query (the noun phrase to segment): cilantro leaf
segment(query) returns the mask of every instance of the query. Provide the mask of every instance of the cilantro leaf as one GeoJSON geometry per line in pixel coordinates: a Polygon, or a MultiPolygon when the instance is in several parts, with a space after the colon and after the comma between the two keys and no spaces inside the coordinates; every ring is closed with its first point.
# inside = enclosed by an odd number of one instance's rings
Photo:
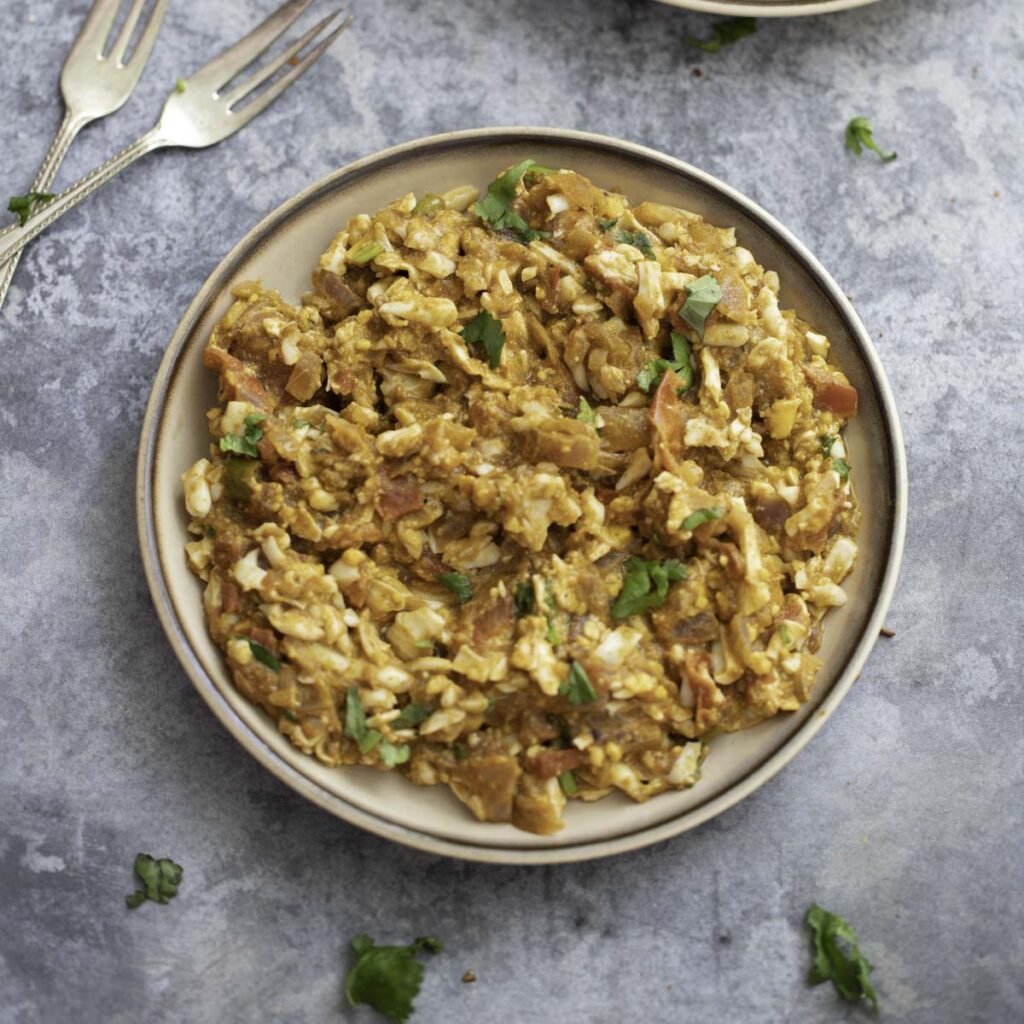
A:
{"type": "Polygon", "coordinates": [[[597,218],[596,221],[597,225],[602,232],[608,232],[613,228],[620,218],[617,217],[609,219],[597,218]]]}
{"type": "Polygon", "coordinates": [[[434,955],[442,951],[442,945],[436,938],[420,937],[408,946],[377,946],[367,935],[358,935],[350,942],[357,959],[346,975],[346,996],[351,1006],[369,1005],[395,1024],[404,1024],[412,1013],[414,1000],[420,989],[425,968],[414,958],[416,953],[427,952],[434,955]]]}
{"type": "Polygon", "coordinates": [[[138,853],[134,863],[134,872],[144,886],[125,898],[128,908],[135,908],[147,900],[165,904],[177,894],[177,889],[181,882],[183,871],[182,867],[169,859],[156,859],[146,853],[138,853]]]}
{"type": "Polygon", "coordinates": [[[550,169],[543,167],[531,159],[527,159],[514,166],[495,179],[488,187],[486,195],[473,206],[474,212],[484,220],[490,223],[495,230],[510,230],[518,236],[520,241],[527,242],[540,238],[550,237],[550,232],[531,229],[524,219],[511,209],[512,204],[516,197],[516,185],[526,175],[532,173],[551,173],[550,169]]]}
{"type": "Polygon", "coordinates": [[[368,753],[381,742],[382,736],[377,730],[371,729],[367,726],[366,715],[361,703],[359,692],[356,687],[349,687],[346,696],[345,721],[345,734],[356,742],[362,754],[368,753]]]}
{"type": "Polygon", "coordinates": [[[683,520],[680,527],[685,530],[693,530],[705,523],[715,520],[721,519],[724,514],[724,509],[717,507],[697,509],[683,520]]]}
{"type": "Polygon", "coordinates": [[[578,661],[572,660],[570,667],[569,674],[559,687],[559,693],[567,698],[571,704],[576,705],[594,702],[598,697],[585,671],[578,661]]]}
{"type": "Polygon", "coordinates": [[[415,702],[411,702],[404,707],[398,716],[389,724],[396,729],[409,728],[419,724],[424,721],[433,713],[434,709],[431,705],[415,702]]]}
{"type": "Polygon", "coordinates": [[[364,239],[351,249],[346,255],[346,261],[354,265],[361,266],[365,265],[374,259],[384,251],[383,245],[371,239],[364,239]]]}
{"type": "Polygon", "coordinates": [[[805,921],[812,933],[814,946],[814,960],[808,981],[812,986],[831,980],[839,994],[847,1001],[856,1003],[863,999],[878,1009],[878,996],[869,978],[874,966],[860,952],[855,929],[840,916],[829,913],[813,903],[806,914],[805,921]]]}
{"type": "Polygon", "coordinates": [[[517,618],[521,618],[534,614],[536,602],[533,585],[530,581],[523,581],[517,587],[514,596],[514,601],[517,618]]]}
{"type": "Polygon", "coordinates": [[[574,774],[572,770],[567,770],[559,775],[559,783],[564,793],[568,796],[575,795],[578,791],[578,785],[574,774]]]}
{"type": "Polygon", "coordinates": [[[411,753],[411,747],[407,744],[396,745],[386,740],[381,740],[378,750],[382,761],[387,768],[392,768],[397,765],[405,763],[409,760],[411,753]]]}
{"type": "Polygon", "coordinates": [[[471,582],[468,577],[463,574],[456,572],[450,573],[442,574],[438,576],[438,581],[457,596],[460,604],[465,604],[473,597],[471,582]]]}
{"type": "Polygon", "coordinates": [[[853,152],[859,157],[865,148],[875,152],[883,162],[889,162],[897,158],[896,152],[884,152],[873,139],[873,128],[868,118],[861,116],[851,119],[845,130],[845,148],[853,152]]]}
{"type": "Polygon", "coordinates": [[[756,19],[752,17],[735,17],[718,21],[712,25],[712,39],[702,40],[692,37],[687,37],[686,43],[712,54],[717,53],[725,46],[733,44],[742,38],[756,33],[757,29],[756,19]]]}
{"type": "Polygon", "coordinates": [[[584,396],[580,395],[579,406],[576,419],[582,422],[596,425],[597,416],[595,411],[584,396]]]}
{"type": "Polygon", "coordinates": [[[647,394],[657,385],[666,370],[673,370],[682,381],[680,393],[692,387],[694,382],[694,372],[691,360],[692,349],[688,340],[676,332],[671,332],[673,359],[656,358],[644,364],[637,376],[637,386],[647,394]]]}
{"type": "Polygon", "coordinates": [[[479,343],[483,345],[489,364],[493,370],[500,366],[501,355],[505,341],[505,336],[501,321],[486,311],[482,311],[465,325],[460,333],[467,345],[479,343]]]}
{"type": "Polygon", "coordinates": [[[24,226],[35,211],[36,205],[48,203],[55,198],[55,194],[47,192],[31,191],[24,196],[13,196],[9,198],[7,210],[17,215],[20,226],[24,226]]]}
{"type": "Polygon", "coordinates": [[[263,436],[262,429],[257,425],[266,418],[264,414],[257,413],[245,417],[243,435],[228,434],[221,437],[219,447],[222,452],[231,452],[252,458],[258,458],[259,454],[256,444],[263,436]]]}
{"type": "Polygon", "coordinates": [[[616,241],[623,244],[627,244],[633,246],[641,251],[647,259],[655,259],[655,254],[650,240],[646,233],[642,231],[632,232],[624,230],[617,231],[616,241]]]}
{"type": "Polygon", "coordinates": [[[831,467],[839,476],[841,480],[846,480],[849,476],[850,468],[847,462],[843,459],[832,457],[832,450],[835,444],[839,439],[837,435],[821,435],[819,439],[822,455],[830,459],[831,467]]]}
{"type": "Polygon", "coordinates": [[[611,606],[610,613],[613,620],[619,620],[662,606],[667,596],[670,583],[684,580],[687,576],[687,568],[675,559],[668,559],[661,562],[633,557],[626,562],[626,574],[622,589],[611,606]]]}
{"type": "Polygon", "coordinates": [[[679,311],[679,315],[697,334],[703,342],[706,320],[723,296],[722,290],[715,278],[711,275],[706,275],[687,284],[687,299],[679,311]]]}
{"type": "Polygon", "coordinates": [[[252,639],[248,639],[248,644],[253,657],[260,663],[275,672],[280,672],[281,668],[281,663],[267,648],[252,639]]]}

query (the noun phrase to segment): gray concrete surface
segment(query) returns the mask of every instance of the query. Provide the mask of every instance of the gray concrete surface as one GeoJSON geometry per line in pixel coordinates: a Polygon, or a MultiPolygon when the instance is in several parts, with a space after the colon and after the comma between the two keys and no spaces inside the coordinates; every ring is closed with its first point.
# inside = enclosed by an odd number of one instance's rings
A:
{"type": "MultiPolygon", "coordinates": [[[[886,1019],[924,1024],[1007,1024],[1024,1019],[1021,620],[1020,410],[1024,265],[1021,160],[1024,149],[1024,6],[1017,0],[889,0],[843,15],[760,24],[758,35],[712,57],[682,45],[710,19],[641,0],[451,0],[441,3],[361,0],[357,28],[301,86],[243,133],[210,151],[151,156],[54,228],[27,253],[0,319],[0,641],[5,668],[0,713],[0,1019],[4,1024],[371,1021],[341,1005],[348,938],[362,929],[385,941],[433,932],[448,950],[429,965],[418,1022],[828,1022],[859,1019],[829,989],[804,985],[809,953],[800,917],[813,899],[854,921],[873,962],[886,1019]],[[178,667],[152,611],[136,548],[133,497],[136,440],[150,383],[174,325],[201,281],[239,236],[279,202],[332,168],[396,142],[443,130],[513,123],[589,128],[647,144],[694,162],[753,196],[805,240],[853,297],[893,379],[906,429],[913,489],[908,549],[890,625],[846,703],[800,758],[753,798],[695,833],[634,855],[574,867],[522,870],[467,865],[391,846],[306,805],[250,759],[215,721],[178,667]],[[185,866],[185,884],[173,904],[125,910],[137,850],[171,855],[185,866]],[[900,158],[891,166],[843,152],[842,127],[864,113],[900,158]]],[[[60,117],[56,73],[87,3],[6,0],[0,7],[0,82],[7,100],[0,124],[0,177],[5,195],[26,187],[60,117]]],[[[148,125],[168,87],[273,5],[271,0],[176,0],[138,94],[118,116],[90,129],[73,150],[61,182],[88,169],[148,125]]]]}

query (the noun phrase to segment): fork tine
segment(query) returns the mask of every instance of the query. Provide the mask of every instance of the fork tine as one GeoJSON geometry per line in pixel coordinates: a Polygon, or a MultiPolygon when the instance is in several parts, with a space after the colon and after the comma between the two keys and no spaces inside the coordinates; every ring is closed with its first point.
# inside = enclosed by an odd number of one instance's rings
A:
{"type": "Polygon", "coordinates": [[[123,0],[96,0],[80,30],[76,45],[91,43],[98,57],[103,50],[122,4],[123,0]]]}
{"type": "Polygon", "coordinates": [[[237,74],[259,57],[308,7],[312,0],[289,0],[256,28],[189,78],[189,82],[203,89],[218,90],[237,74]]]}
{"type": "Polygon", "coordinates": [[[287,62],[300,52],[344,11],[339,10],[330,14],[272,61],[237,86],[224,100],[228,109],[270,78],[287,62]]]}
{"type": "MultiPolygon", "coordinates": [[[[150,13],[148,21],[140,37],[128,63],[134,62],[137,58],[141,58],[143,64],[147,61],[166,11],[168,0],[157,0],[150,13]]],[[[135,0],[110,55],[119,64],[125,67],[124,55],[147,0],[135,0]]]]}
{"type": "MultiPolygon", "coordinates": [[[[316,62],[337,38],[352,22],[352,17],[348,15],[342,23],[313,49],[290,71],[238,112],[235,116],[240,118],[239,128],[265,109],[305,72],[312,64],[316,62]]],[[[342,14],[341,9],[334,14],[342,14]]]]}

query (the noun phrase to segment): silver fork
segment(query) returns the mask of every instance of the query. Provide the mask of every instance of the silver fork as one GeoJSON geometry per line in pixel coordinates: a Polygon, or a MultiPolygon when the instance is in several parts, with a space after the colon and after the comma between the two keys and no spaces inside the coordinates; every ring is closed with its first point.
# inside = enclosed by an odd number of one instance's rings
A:
{"type": "MultiPolygon", "coordinates": [[[[105,56],[104,52],[118,14],[128,0],[96,0],[67,57],[61,75],[60,85],[65,107],[63,120],[31,187],[31,192],[45,192],[52,182],[74,138],[87,124],[116,112],[127,100],[137,84],[151,52],[169,0],[156,0],[141,31],[135,48],[126,62],[125,55],[132,36],[139,24],[146,0],[133,0],[118,35],[105,56]]],[[[17,256],[0,269],[0,307],[2,305],[17,263],[17,256]]]]}
{"type": "Polygon", "coordinates": [[[175,88],[166,101],[160,118],[151,130],[36,212],[26,224],[0,235],[0,265],[14,257],[33,238],[87,196],[145,154],[164,147],[204,148],[223,140],[248,123],[278,97],[319,58],[353,20],[340,9],[327,16],[283,52],[226,93],[219,92],[264,53],[308,7],[312,0],[289,0],[257,28],[175,88]],[[243,106],[237,106],[290,62],[293,67],[243,106]],[[320,41],[301,57],[301,53],[321,36],[320,41]]]}

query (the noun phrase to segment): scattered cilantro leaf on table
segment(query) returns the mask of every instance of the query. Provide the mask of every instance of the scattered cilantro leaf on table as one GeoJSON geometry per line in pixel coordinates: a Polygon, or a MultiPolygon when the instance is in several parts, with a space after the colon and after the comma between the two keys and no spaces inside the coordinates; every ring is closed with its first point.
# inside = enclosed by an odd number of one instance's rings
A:
{"type": "Polygon", "coordinates": [[[476,344],[482,344],[487,357],[488,362],[492,369],[496,369],[500,366],[501,355],[505,341],[505,336],[500,319],[496,318],[485,310],[480,313],[467,323],[460,333],[467,345],[476,344]]]}
{"type": "Polygon", "coordinates": [[[816,904],[812,904],[804,920],[811,930],[814,946],[814,959],[808,980],[813,986],[830,980],[839,994],[847,1001],[855,1003],[863,1000],[871,1004],[874,1009],[878,1010],[878,997],[869,977],[874,967],[860,951],[854,928],[840,916],[827,912],[816,904]]]}
{"type": "Polygon", "coordinates": [[[435,955],[443,951],[443,946],[436,938],[418,937],[409,946],[376,946],[368,936],[361,934],[352,939],[351,945],[357,959],[346,977],[346,995],[351,1006],[368,1005],[396,1024],[404,1024],[413,1012],[415,997],[419,994],[424,972],[423,965],[414,958],[418,953],[425,952],[435,955]]]}
{"type": "Polygon", "coordinates": [[[24,226],[35,211],[38,205],[49,203],[55,198],[55,194],[47,192],[31,191],[25,195],[9,197],[7,210],[17,215],[20,226],[24,226]]]}
{"type": "Polygon", "coordinates": [[[668,559],[660,562],[633,557],[626,562],[626,574],[622,589],[610,608],[611,618],[617,621],[662,606],[667,596],[670,583],[684,580],[687,576],[686,567],[676,559],[668,559]]]}
{"type": "Polygon", "coordinates": [[[725,46],[731,45],[743,38],[755,34],[757,30],[756,19],[752,17],[734,17],[715,22],[711,27],[712,35],[710,39],[703,40],[692,37],[686,37],[686,43],[711,54],[717,53],[725,46]]]}
{"type": "Polygon", "coordinates": [[[147,900],[165,904],[176,895],[183,875],[183,868],[168,858],[157,859],[148,854],[138,853],[134,863],[134,872],[144,886],[126,897],[126,903],[129,908],[136,908],[147,900]]]}
{"type": "Polygon", "coordinates": [[[850,120],[845,131],[845,148],[860,156],[865,148],[876,153],[883,162],[889,162],[898,158],[896,152],[884,152],[873,138],[873,128],[868,118],[860,115],[850,120]]]}

